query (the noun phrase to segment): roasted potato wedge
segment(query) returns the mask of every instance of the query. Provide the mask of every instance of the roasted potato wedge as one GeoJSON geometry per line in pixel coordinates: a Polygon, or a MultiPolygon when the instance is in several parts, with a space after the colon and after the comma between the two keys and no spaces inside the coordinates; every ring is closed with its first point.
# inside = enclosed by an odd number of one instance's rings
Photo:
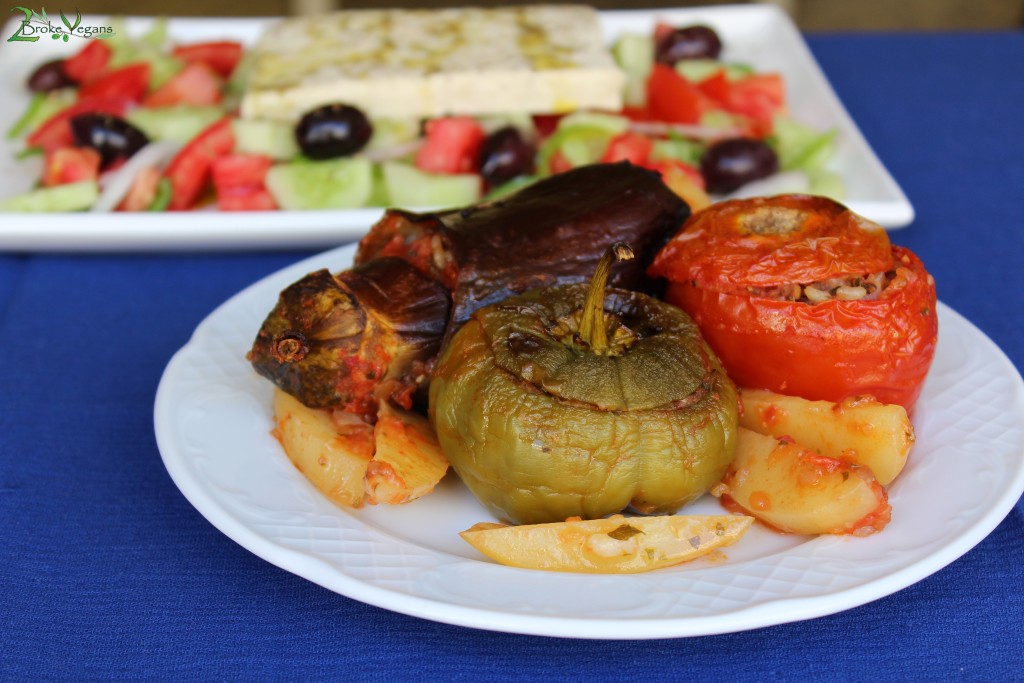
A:
{"type": "Polygon", "coordinates": [[[343,412],[309,408],[287,393],[276,389],[274,397],[276,435],[289,458],[317,489],[334,502],[343,506],[360,507],[366,502],[397,504],[413,500],[431,491],[444,475],[448,466],[428,421],[420,415],[394,407],[385,402],[380,405],[376,427],[369,425],[356,416],[343,412]]]}
{"type": "Polygon", "coordinates": [[[292,396],[280,390],[274,390],[274,405],[277,436],[289,458],[317,489],[335,503],[346,506],[361,507],[365,497],[365,479],[368,466],[374,454],[374,428],[355,416],[338,415],[341,420],[351,416],[351,420],[339,423],[329,411],[308,408],[292,396]]]}
{"type": "Polygon", "coordinates": [[[849,534],[864,536],[880,531],[890,521],[890,508],[886,492],[867,467],[815,453],[785,437],[778,439],[740,428],[736,456],[721,485],[712,492],[721,495],[727,507],[735,507],[780,530],[800,534],[849,534]]]}
{"type": "Polygon", "coordinates": [[[596,573],[637,573],[671,566],[706,555],[713,550],[733,544],[742,536],[753,521],[751,517],[736,515],[708,516],[660,516],[625,518],[620,514],[608,518],[515,526],[487,523],[478,524],[460,534],[462,538],[488,557],[502,564],[522,568],[569,572],[596,573]]]}
{"type": "Polygon", "coordinates": [[[903,468],[915,439],[913,427],[904,408],[894,404],[882,404],[870,398],[856,397],[837,403],[826,401],[812,401],[798,397],[786,396],[767,391],[746,389],[741,392],[742,410],[739,425],[756,432],[775,437],[788,436],[804,447],[828,457],[846,459],[869,468],[880,484],[886,486],[893,481],[903,468]]]}
{"type": "Polygon", "coordinates": [[[427,419],[421,415],[395,407],[387,403],[381,403],[374,432],[376,451],[367,468],[366,477],[367,501],[372,504],[380,503],[397,504],[408,502],[430,492],[446,473],[449,464],[442,452],[436,436],[427,419]]]}

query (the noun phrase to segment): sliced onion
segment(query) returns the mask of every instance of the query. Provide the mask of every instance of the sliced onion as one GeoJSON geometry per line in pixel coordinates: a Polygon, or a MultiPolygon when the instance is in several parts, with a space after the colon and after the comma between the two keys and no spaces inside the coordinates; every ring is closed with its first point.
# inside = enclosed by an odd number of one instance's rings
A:
{"type": "Polygon", "coordinates": [[[769,196],[781,194],[800,193],[806,193],[810,187],[810,180],[806,174],[798,171],[789,171],[746,183],[732,193],[726,195],[721,199],[737,199],[761,196],[769,196]]]}
{"type": "Polygon", "coordinates": [[[743,134],[739,128],[727,128],[660,122],[634,121],[629,123],[629,130],[645,135],[662,136],[672,133],[691,139],[709,141],[739,137],[743,134]]]}
{"type": "Polygon", "coordinates": [[[162,166],[172,158],[181,147],[176,143],[165,141],[160,141],[148,144],[135,153],[126,163],[116,170],[103,174],[100,178],[101,194],[90,210],[94,212],[108,212],[113,210],[128,193],[137,175],[143,168],[151,166],[162,166]]]}

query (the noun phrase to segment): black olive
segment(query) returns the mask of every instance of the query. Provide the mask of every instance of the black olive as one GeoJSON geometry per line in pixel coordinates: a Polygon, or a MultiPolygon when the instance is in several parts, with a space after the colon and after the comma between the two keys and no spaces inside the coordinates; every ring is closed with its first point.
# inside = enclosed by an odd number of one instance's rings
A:
{"type": "Polygon", "coordinates": [[[482,177],[492,185],[497,185],[519,176],[534,172],[535,149],[513,125],[500,129],[489,135],[483,142],[479,153],[478,164],[482,177]]]}
{"type": "Polygon", "coordinates": [[[320,107],[305,114],[296,125],[296,140],[303,154],[312,159],[327,159],[351,155],[357,152],[366,145],[373,133],[373,126],[363,112],[355,107],[343,104],[332,104],[320,107]]]}
{"type": "Polygon", "coordinates": [[[71,117],[70,124],[76,145],[95,149],[101,156],[101,168],[106,166],[116,159],[130,157],[149,142],[148,137],[140,130],[126,121],[113,115],[97,113],[86,113],[71,117]]]}
{"type": "Polygon", "coordinates": [[[65,73],[62,68],[63,60],[57,59],[43,64],[33,71],[27,81],[28,88],[34,92],[46,92],[75,85],[77,83],[65,73]]]}
{"type": "Polygon", "coordinates": [[[777,172],[779,165],[777,156],[772,148],[760,140],[745,138],[735,138],[721,141],[708,147],[701,158],[701,172],[708,191],[714,193],[728,193],[751,181],[769,176],[777,172]]]}
{"type": "Polygon", "coordinates": [[[655,47],[655,58],[658,63],[673,65],[679,61],[687,59],[717,59],[722,49],[722,43],[716,32],[710,27],[699,25],[675,29],[660,38],[655,47]]]}

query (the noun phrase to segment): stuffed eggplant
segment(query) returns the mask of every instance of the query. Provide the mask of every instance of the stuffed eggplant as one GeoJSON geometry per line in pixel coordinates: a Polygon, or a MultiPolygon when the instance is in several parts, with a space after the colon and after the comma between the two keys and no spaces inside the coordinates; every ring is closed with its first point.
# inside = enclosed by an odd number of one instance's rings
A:
{"type": "Polygon", "coordinates": [[[536,287],[586,282],[608,243],[624,239],[634,246],[639,258],[612,271],[611,283],[635,290],[651,283],[643,269],[689,215],[689,207],[662,183],[657,174],[624,162],[583,167],[542,180],[505,199],[464,209],[422,214],[390,210],[360,244],[353,269],[337,275],[315,272],[286,289],[260,330],[248,357],[258,372],[310,407],[339,409],[370,416],[378,402],[386,397],[407,408],[413,403],[419,389],[426,386],[431,365],[443,343],[476,309],[536,287]]]}

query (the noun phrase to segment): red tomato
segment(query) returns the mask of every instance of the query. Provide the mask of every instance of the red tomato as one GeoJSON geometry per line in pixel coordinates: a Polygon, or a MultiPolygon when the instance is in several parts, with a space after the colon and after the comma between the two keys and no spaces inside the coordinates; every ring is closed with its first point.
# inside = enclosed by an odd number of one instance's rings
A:
{"type": "Polygon", "coordinates": [[[773,117],[784,109],[785,97],[783,80],[779,74],[755,74],[729,84],[728,98],[723,104],[728,111],[749,117],[767,127],[766,133],[771,131],[773,117]]]}
{"type": "Polygon", "coordinates": [[[722,105],[726,104],[729,100],[731,90],[730,83],[726,75],[724,70],[720,70],[696,84],[699,91],[709,98],[722,105]]]}
{"type": "Polygon", "coordinates": [[[75,116],[86,113],[101,113],[122,116],[134,104],[130,99],[122,97],[81,97],[77,102],[62,110],[43,123],[27,137],[26,142],[27,147],[41,147],[45,153],[61,147],[70,147],[75,143],[69,121],[75,116]]]}
{"type": "Polygon", "coordinates": [[[610,163],[620,161],[628,161],[636,165],[644,166],[648,165],[650,155],[653,148],[653,141],[648,137],[637,133],[627,132],[615,136],[610,141],[600,161],[610,163]]]}
{"type": "Polygon", "coordinates": [[[237,153],[223,156],[215,160],[212,165],[212,178],[214,186],[219,193],[235,188],[262,187],[267,173],[272,164],[272,160],[269,156],[258,154],[247,154],[237,153]]]}
{"type": "Polygon", "coordinates": [[[91,148],[63,147],[54,150],[47,154],[42,184],[48,187],[63,184],[89,180],[94,180],[98,179],[101,160],[99,153],[91,148]]]}
{"type": "Polygon", "coordinates": [[[217,41],[178,46],[172,49],[173,55],[187,63],[203,63],[223,78],[229,78],[242,56],[243,49],[240,43],[232,41],[217,41]]]}
{"type": "Polygon", "coordinates": [[[640,107],[624,106],[621,112],[622,115],[628,118],[632,121],[648,121],[652,120],[649,111],[646,106],[640,107]]]}
{"type": "Polygon", "coordinates": [[[181,104],[194,105],[212,105],[220,102],[223,79],[209,67],[202,63],[197,62],[188,65],[181,71],[147,97],[142,104],[147,107],[161,107],[181,104]]]}
{"type": "Polygon", "coordinates": [[[225,117],[204,130],[177,154],[166,169],[164,175],[171,180],[172,192],[168,210],[186,210],[192,208],[201,193],[206,187],[210,179],[212,166],[215,160],[230,153],[235,145],[229,117],[225,117]]]}
{"type": "Polygon", "coordinates": [[[264,187],[250,187],[248,188],[235,188],[223,194],[218,194],[218,208],[222,211],[270,211],[278,208],[273,198],[264,187]]]}
{"type": "Polygon", "coordinates": [[[135,102],[141,102],[148,88],[151,71],[150,65],[145,63],[138,63],[129,65],[100,75],[84,82],[79,89],[78,98],[117,97],[122,97],[135,102]]]}
{"type": "Polygon", "coordinates": [[[151,206],[156,196],[158,184],[162,176],[159,168],[148,166],[138,172],[127,194],[117,207],[117,211],[145,211],[151,206]]]}
{"type": "Polygon", "coordinates": [[[672,68],[662,64],[655,64],[647,80],[647,109],[651,119],[670,123],[693,124],[699,123],[702,114],[715,107],[714,103],[695,86],[687,81],[672,68]]]}
{"type": "Polygon", "coordinates": [[[821,197],[791,196],[722,202],[697,213],[685,223],[682,231],[656,257],[648,273],[670,279],[665,299],[689,312],[735,382],[741,387],[760,388],[816,400],[839,401],[849,396],[869,394],[881,401],[913,408],[934,355],[937,333],[935,282],[910,250],[892,246],[885,231],[830,200],[821,197]],[[786,300],[758,293],[770,288],[879,274],[896,273],[875,299],[841,300],[833,297],[819,303],[786,300]]]}
{"type": "Polygon", "coordinates": [[[426,140],[416,154],[415,165],[422,170],[433,173],[445,173],[449,174],[470,173],[477,171],[479,149],[485,138],[485,132],[478,122],[469,117],[447,117],[428,121],[426,125],[426,140]]]}
{"type": "Polygon", "coordinates": [[[61,64],[61,68],[65,75],[76,82],[81,83],[100,74],[106,67],[110,60],[112,53],[111,48],[102,40],[88,40],[82,50],[75,55],[64,60],[61,64]]]}

